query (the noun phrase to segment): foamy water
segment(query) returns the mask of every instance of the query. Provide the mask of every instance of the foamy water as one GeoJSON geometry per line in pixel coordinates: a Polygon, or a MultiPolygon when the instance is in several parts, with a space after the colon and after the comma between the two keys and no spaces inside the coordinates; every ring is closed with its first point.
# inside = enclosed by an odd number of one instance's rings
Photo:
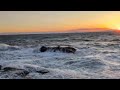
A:
{"type": "MultiPolygon", "coordinates": [[[[7,37],[0,36],[2,38],[0,42],[0,64],[4,67],[8,66],[10,67],[14,67],[27,70],[27,66],[31,67],[33,71],[28,74],[25,78],[36,79],[102,79],[115,78],[119,79],[120,77],[120,44],[119,46],[120,40],[119,41],[120,36],[118,35],[106,33],[88,33],[86,34],[70,34],[46,35],[38,35],[18,36],[5,36],[7,37]],[[70,45],[76,48],[77,52],[74,54],[58,52],[45,52],[43,53],[39,52],[39,48],[43,45],[70,45]],[[43,75],[39,73],[35,72],[35,69],[46,69],[50,72],[43,75]]],[[[0,72],[0,78],[19,79],[23,79],[23,77],[18,76],[12,72],[11,73],[7,72],[6,73],[0,72]]]]}

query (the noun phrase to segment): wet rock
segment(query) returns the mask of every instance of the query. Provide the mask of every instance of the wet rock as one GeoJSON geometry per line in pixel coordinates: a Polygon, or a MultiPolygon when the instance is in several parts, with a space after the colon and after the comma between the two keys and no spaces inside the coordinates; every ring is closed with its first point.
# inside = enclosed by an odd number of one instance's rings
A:
{"type": "Polygon", "coordinates": [[[5,71],[10,71],[19,70],[17,68],[11,67],[6,67],[2,69],[5,71]]]}
{"type": "Polygon", "coordinates": [[[50,72],[49,71],[45,69],[41,69],[43,70],[35,71],[41,74],[45,74],[50,72]]]}
{"type": "Polygon", "coordinates": [[[110,53],[114,53],[116,52],[108,51],[103,51],[102,53],[108,54],[110,53]]]}
{"type": "Polygon", "coordinates": [[[3,67],[3,72],[9,72],[10,70],[10,73],[17,74],[18,76],[22,76],[23,77],[29,74],[29,72],[27,70],[14,68],[15,67],[5,67],[4,69],[3,67]]]}
{"type": "Polygon", "coordinates": [[[71,53],[75,53],[76,51],[76,49],[72,47],[64,47],[66,48],[61,48],[63,52],[71,53]]]}
{"type": "Polygon", "coordinates": [[[0,71],[2,69],[2,65],[0,65],[0,71]]]}
{"type": "Polygon", "coordinates": [[[119,39],[114,39],[111,41],[120,41],[119,39]]]}
{"type": "Polygon", "coordinates": [[[41,67],[37,67],[25,66],[26,70],[33,73],[33,72],[36,73],[36,72],[42,74],[50,73],[48,72],[50,71],[46,69],[41,67]]]}
{"type": "Polygon", "coordinates": [[[85,39],[87,40],[82,40],[85,41],[93,41],[91,40],[85,39]]]}
{"type": "Polygon", "coordinates": [[[43,46],[40,48],[41,53],[42,52],[43,52],[47,51],[47,47],[43,46]]]}
{"type": "Polygon", "coordinates": [[[25,69],[20,69],[13,67],[4,67],[3,70],[6,71],[14,71],[19,70],[23,70],[25,69]]]}
{"type": "Polygon", "coordinates": [[[66,53],[75,53],[76,51],[76,49],[72,47],[68,46],[62,46],[52,47],[48,47],[42,46],[40,49],[41,52],[51,51],[55,52],[58,51],[66,53]]]}
{"type": "Polygon", "coordinates": [[[19,70],[14,74],[16,74],[23,77],[29,74],[29,72],[25,70],[19,70]]]}

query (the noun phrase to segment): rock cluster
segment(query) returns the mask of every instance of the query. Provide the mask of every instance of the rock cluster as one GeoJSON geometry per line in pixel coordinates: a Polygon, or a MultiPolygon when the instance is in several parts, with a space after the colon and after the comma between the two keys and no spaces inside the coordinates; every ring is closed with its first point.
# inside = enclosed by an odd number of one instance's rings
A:
{"type": "MultiPolygon", "coordinates": [[[[9,73],[7,74],[11,73],[15,75],[17,75],[21,77],[25,78],[28,74],[33,72],[34,73],[38,73],[43,75],[49,73],[50,71],[46,69],[42,69],[42,68],[38,70],[31,71],[31,70],[22,69],[14,67],[8,67],[10,66],[4,67],[0,65],[0,72],[5,73],[9,73]]],[[[32,69],[32,68],[31,67],[31,69],[32,69]]]]}

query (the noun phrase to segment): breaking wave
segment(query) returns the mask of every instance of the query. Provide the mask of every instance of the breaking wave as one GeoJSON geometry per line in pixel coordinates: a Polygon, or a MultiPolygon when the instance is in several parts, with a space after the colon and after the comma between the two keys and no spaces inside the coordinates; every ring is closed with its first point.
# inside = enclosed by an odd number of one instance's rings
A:
{"type": "Polygon", "coordinates": [[[12,46],[7,44],[1,43],[0,44],[0,51],[13,50],[20,50],[20,47],[18,46],[12,46]]]}

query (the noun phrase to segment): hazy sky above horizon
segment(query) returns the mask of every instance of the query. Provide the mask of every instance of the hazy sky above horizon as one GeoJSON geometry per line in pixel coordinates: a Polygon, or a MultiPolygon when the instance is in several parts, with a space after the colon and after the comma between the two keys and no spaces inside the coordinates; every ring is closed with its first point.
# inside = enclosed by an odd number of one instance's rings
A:
{"type": "Polygon", "coordinates": [[[76,29],[83,28],[107,28],[116,29],[120,29],[120,11],[0,11],[0,33],[11,32],[49,32],[54,31],[52,32],[58,31],[62,32],[76,29]]]}

